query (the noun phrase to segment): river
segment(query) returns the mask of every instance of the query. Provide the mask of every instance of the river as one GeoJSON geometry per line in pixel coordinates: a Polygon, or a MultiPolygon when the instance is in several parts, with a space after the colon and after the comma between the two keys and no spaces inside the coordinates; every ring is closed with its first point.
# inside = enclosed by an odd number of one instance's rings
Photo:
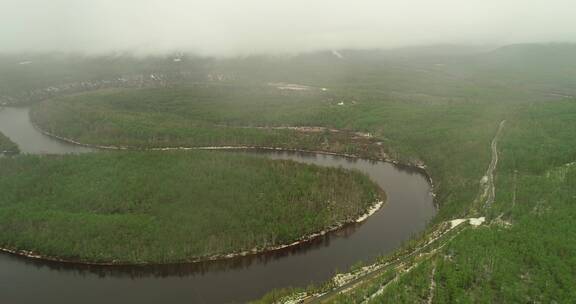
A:
{"type": "MultiPolygon", "coordinates": [[[[91,266],[40,261],[7,254],[0,254],[0,302],[5,303],[173,303],[242,303],[260,297],[272,289],[293,286],[304,287],[311,283],[326,281],[338,270],[344,271],[360,260],[369,262],[380,255],[389,253],[416,234],[423,231],[436,212],[430,185],[425,175],[418,169],[382,162],[319,154],[273,151],[238,151],[229,153],[242,153],[274,159],[290,159],[304,163],[359,170],[366,174],[387,193],[387,201],[381,209],[361,224],[351,224],[342,229],[318,238],[311,242],[282,250],[257,255],[203,263],[154,266],[91,266]]],[[[43,135],[30,122],[27,108],[1,108],[0,113],[0,131],[19,145],[22,153],[53,154],[95,152],[95,150],[62,142],[43,135]]]]}

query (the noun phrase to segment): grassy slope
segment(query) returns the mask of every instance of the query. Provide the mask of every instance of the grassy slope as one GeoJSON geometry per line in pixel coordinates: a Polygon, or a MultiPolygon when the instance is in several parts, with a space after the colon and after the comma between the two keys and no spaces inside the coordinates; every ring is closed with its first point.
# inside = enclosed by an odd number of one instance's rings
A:
{"type": "Polygon", "coordinates": [[[49,157],[27,156],[0,159],[0,187],[2,194],[0,201],[0,244],[5,247],[37,251],[46,255],[87,261],[135,263],[147,262],[160,263],[188,261],[200,256],[228,253],[286,243],[338,223],[356,218],[379,196],[376,186],[366,177],[356,172],[300,164],[289,161],[276,161],[218,152],[104,153],[71,156],[57,156],[49,157]]]}
{"type": "Polygon", "coordinates": [[[16,153],[19,151],[18,146],[14,143],[7,137],[4,134],[0,133],[0,152],[5,152],[16,153]]]}

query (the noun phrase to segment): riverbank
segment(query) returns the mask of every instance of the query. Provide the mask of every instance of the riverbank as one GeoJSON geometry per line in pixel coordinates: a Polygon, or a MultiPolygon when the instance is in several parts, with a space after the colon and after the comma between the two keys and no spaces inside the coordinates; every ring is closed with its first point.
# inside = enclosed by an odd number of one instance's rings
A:
{"type": "MultiPolygon", "coordinates": [[[[290,243],[282,244],[264,248],[255,248],[245,251],[199,257],[181,262],[188,264],[215,261],[268,253],[302,245],[315,240],[315,239],[344,228],[345,226],[363,222],[380,209],[385,202],[383,201],[378,201],[368,208],[366,213],[360,216],[355,220],[344,222],[325,229],[321,231],[304,236],[290,243]]],[[[136,264],[132,263],[112,262],[97,262],[69,259],[65,259],[54,256],[49,256],[36,252],[28,250],[19,250],[0,247],[0,252],[11,254],[27,258],[60,263],[89,265],[94,266],[135,266],[158,265],[163,265],[156,263],[140,263],[136,264]]],[[[174,262],[168,262],[164,264],[174,264],[174,262]]]]}
{"type": "MultiPolygon", "coordinates": [[[[431,192],[433,196],[436,196],[434,189],[434,183],[431,174],[428,172],[427,167],[422,161],[413,162],[391,158],[389,155],[381,150],[377,153],[366,152],[362,155],[352,153],[336,152],[321,150],[266,146],[250,145],[228,146],[192,146],[188,147],[184,146],[174,147],[149,147],[127,146],[103,145],[83,143],[76,140],[55,134],[44,129],[33,121],[31,123],[37,131],[44,135],[66,143],[93,149],[125,151],[182,151],[205,150],[253,150],[276,151],[283,151],[300,153],[319,154],[336,156],[354,159],[363,159],[373,161],[380,161],[390,163],[399,166],[411,167],[420,171],[427,179],[431,186],[431,192]]],[[[367,136],[363,133],[342,131],[335,129],[330,129],[329,131],[348,135],[353,134],[365,138],[374,140],[373,136],[367,136]]],[[[296,130],[300,132],[305,132],[311,127],[287,127],[283,128],[271,127],[268,129],[283,129],[296,130]]],[[[382,148],[380,142],[375,141],[371,146],[376,150],[382,148]]],[[[259,126],[257,129],[266,129],[259,126]]],[[[318,127],[316,129],[322,129],[324,128],[318,127]]]]}
{"type": "MultiPolygon", "coordinates": [[[[10,172],[19,172],[35,181],[37,190],[21,194],[7,192],[0,209],[0,220],[6,231],[11,231],[4,243],[36,245],[20,247],[47,248],[43,250],[18,250],[6,245],[4,251],[33,258],[80,263],[104,265],[187,263],[243,256],[282,249],[304,243],[366,217],[366,211],[378,204],[374,198],[385,196],[368,178],[356,172],[304,165],[288,161],[273,161],[221,152],[185,151],[155,152],[94,153],[65,156],[26,156],[3,161],[3,174],[0,183],[20,183],[11,177],[10,172]],[[44,203],[38,206],[31,203],[41,196],[44,203]],[[43,181],[36,180],[40,173],[51,177],[43,181]],[[226,195],[217,189],[226,188],[233,196],[226,195]],[[40,222],[45,229],[41,231],[34,229],[40,222]],[[95,241],[88,236],[96,232],[99,236],[95,241]],[[68,226],[78,222],[80,230],[68,226]],[[26,230],[10,228],[16,225],[26,230]],[[232,248],[252,248],[238,251],[232,248]],[[256,209],[259,217],[252,217],[256,209]],[[16,202],[15,195],[22,197],[16,202]],[[223,253],[201,253],[210,251],[223,253]],[[166,200],[171,204],[162,205],[166,200]]],[[[19,184],[14,191],[31,188],[23,184],[19,184]]]]}
{"type": "MultiPolygon", "coordinates": [[[[353,159],[363,159],[359,155],[316,150],[311,150],[295,149],[276,147],[250,146],[221,146],[199,147],[152,147],[148,148],[121,146],[107,146],[83,143],[75,140],[54,134],[43,129],[32,121],[35,129],[47,136],[63,142],[94,149],[125,151],[188,151],[211,150],[250,150],[273,151],[285,151],[303,153],[329,155],[343,157],[353,159]]],[[[367,208],[365,214],[361,215],[356,219],[351,220],[334,225],[326,229],[306,235],[294,241],[284,244],[263,248],[255,248],[239,252],[206,256],[193,260],[185,261],[188,263],[193,263],[205,261],[210,261],[259,254],[293,247],[311,241],[316,238],[338,230],[347,225],[364,221],[382,207],[383,201],[375,203],[367,208]]],[[[385,158],[370,158],[371,161],[382,161],[391,163],[397,165],[411,167],[420,171],[428,180],[431,186],[431,194],[435,197],[433,183],[431,178],[426,170],[426,166],[421,163],[415,164],[404,164],[397,160],[393,160],[384,154],[385,158]]],[[[81,261],[67,261],[52,257],[42,256],[43,259],[62,262],[81,263],[96,265],[122,265],[118,263],[96,263],[81,261]]],[[[36,253],[23,251],[19,254],[34,258],[38,256],[36,253]]],[[[352,132],[353,135],[372,139],[371,136],[362,133],[352,132]]],[[[288,128],[302,132],[308,132],[309,128],[302,129],[298,127],[290,127],[288,128]]],[[[347,132],[332,129],[328,132],[347,134],[347,132]]],[[[314,128],[313,132],[323,131],[323,128],[314,128]]],[[[13,249],[7,252],[15,253],[13,249]]]]}

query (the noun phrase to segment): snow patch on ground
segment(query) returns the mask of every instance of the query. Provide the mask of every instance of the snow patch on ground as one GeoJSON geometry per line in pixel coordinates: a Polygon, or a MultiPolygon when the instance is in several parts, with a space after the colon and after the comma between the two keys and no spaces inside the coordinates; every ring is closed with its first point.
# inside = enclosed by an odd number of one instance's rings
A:
{"type": "Polygon", "coordinates": [[[311,89],[311,87],[309,86],[304,85],[287,83],[280,82],[278,83],[268,83],[269,86],[273,86],[281,90],[285,90],[302,91],[306,91],[311,89]]]}
{"type": "Polygon", "coordinates": [[[455,219],[450,221],[451,226],[450,229],[452,229],[458,226],[463,223],[468,222],[473,226],[478,226],[484,223],[486,219],[484,218],[486,217],[480,217],[478,218],[473,218],[459,219],[455,219]]]}
{"type": "Polygon", "coordinates": [[[337,274],[333,277],[333,281],[336,286],[342,286],[354,280],[374,271],[382,268],[384,266],[380,264],[373,264],[371,265],[365,266],[356,271],[351,272],[347,273],[343,273],[337,274]]]}
{"type": "Polygon", "coordinates": [[[356,278],[356,275],[352,273],[344,273],[342,274],[338,274],[333,278],[333,282],[334,282],[336,286],[342,286],[348,282],[349,282],[355,278],[356,278]]]}
{"type": "Polygon", "coordinates": [[[511,228],[513,225],[510,221],[502,220],[503,219],[499,219],[495,221],[494,224],[503,228],[511,228]]]}
{"type": "Polygon", "coordinates": [[[452,229],[456,227],[457,226],[458,226],[463,223],[466,222],[466,219],[454,219],[456,220],[451,220],[450,223],[451,225],[450,229],[452,229]]]}
{"type": "Polygon", "coordinates": [[[485,221],[485,217],[481,217],[477,218],[470,218],[469,221],[472,226],[478,226],[484,223],[485,221]]]}
{"type": "Polygon", "coordinates": [[[356,221],[358,223],[359,223],[365,220],[376,212],[381,208],[384,203],[384,201],[380,201],[376,203],[376,204],[369,208],[367,212],[363,215],[359,217],[356,221]]]}
{"type": "Polygon", "coordinates": [[[575,96],[566,94],[560,93],[548,93],[549,96],[552,96],[564,98],[575,98],[573,97],[575,96]]]}

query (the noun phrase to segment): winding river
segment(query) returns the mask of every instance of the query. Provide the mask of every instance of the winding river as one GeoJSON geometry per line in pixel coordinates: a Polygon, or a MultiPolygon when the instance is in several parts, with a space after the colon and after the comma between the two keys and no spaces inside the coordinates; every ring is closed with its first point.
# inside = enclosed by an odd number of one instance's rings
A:
{"type": "MultiPolygon", "coordinates": [[[[226,260],[182,265],[142,266],[116,266],[112,267],[79,265],[40,261],[7,254],[0,254],[0,302],[5,303],[183,303],[242,303],[260,297],[272,289],[293,286],[304,286],[329,279],[337,270],[346,270],[358,261],[371,261],[380,255],[389,253],[416,234],[423,230],[436,212],[429,182],[420,170],[383,162],[316,154],[270,151],[239,151],[234,153],[242,153],[274,159],[291,159],[299,162],[327,166],[361,170],[386,191],[388,200],[382,208],[362,224],[353,224],[304,244],[268,253],[226,260]]],[[[36,130],[30,122],[27,108],[2,108],[0,112],[0,131],[17,143],[23,153],[52,154],[94,152],[94,150],[65,143],[45,136],[36,130]]]]}

